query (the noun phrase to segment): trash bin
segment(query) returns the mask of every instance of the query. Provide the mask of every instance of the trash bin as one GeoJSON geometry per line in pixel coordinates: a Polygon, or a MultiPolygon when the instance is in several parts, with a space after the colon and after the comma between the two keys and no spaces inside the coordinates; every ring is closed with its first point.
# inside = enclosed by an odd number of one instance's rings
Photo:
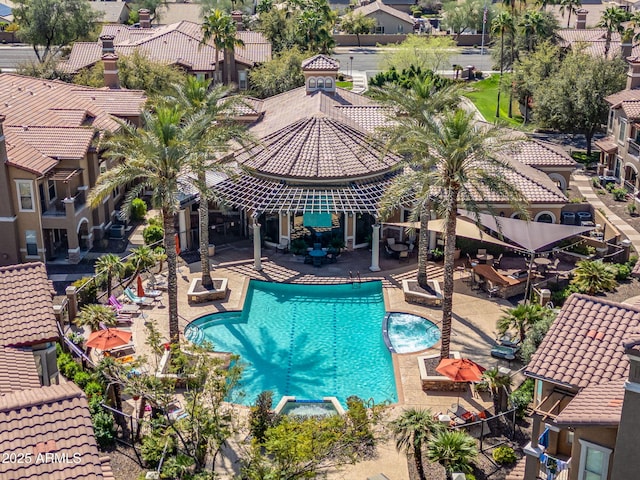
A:
{"type": "Polygon", "coordinates": [[[562,212],[562,224],[567,225],[575,225],[575,213],[573,212],[562,212]]]}
{"type": "Polygon", "coordinates": [[[209,244],[208,247],[208,254],[210,257],[215,255],[215,245],[213,244],[209,244]]]}
{"type": "Polygon", "coordinates": [[[592,216],[590,212],[582,211],[576,213],[577,219],[578,219],[578,223],[582,225],[582,222],[585,222],[592,221],[592,216]]]}

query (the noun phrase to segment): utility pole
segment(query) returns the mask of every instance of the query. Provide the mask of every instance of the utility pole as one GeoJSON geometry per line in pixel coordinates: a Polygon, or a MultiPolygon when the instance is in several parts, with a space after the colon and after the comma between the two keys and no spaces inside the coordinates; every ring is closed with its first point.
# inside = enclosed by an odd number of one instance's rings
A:
{"type": "Polygon", "coordinates": [[[488,10],[486,0],[485,2],[483,12],[482,30],[481,49],[481,56],[485,55],[484,54],[485,34],[487,19],[488,10]]]}

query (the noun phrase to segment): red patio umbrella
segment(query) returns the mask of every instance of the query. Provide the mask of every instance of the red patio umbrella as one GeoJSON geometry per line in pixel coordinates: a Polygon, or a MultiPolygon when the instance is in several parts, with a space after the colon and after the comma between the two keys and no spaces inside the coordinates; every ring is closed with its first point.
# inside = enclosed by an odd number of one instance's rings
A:
{"type": "MultiPolygon", "coordinates": [[[[454,382],[476,382],[482,380],[482,373],[487,369],[470,360],[465,358],[458,359],[452,358],[441,360],[436,369],[437,372],[447,377],[454,382]]],[[[459,406],[459,391],[458,393],[457,403],[459,406]]]]}
{"type": "Polygon", "coordinates": [[[130,342],[132,336],[131,332],[126,331],[114,328],[107,328],[96,332],[92,332],[86,344],[87,347],[95,348],[103,351],[108,350],[125,345],[130,342]]]}
{"type": "Polygon", "coordinates": [[[140,276],[138,276],[137,279],[137,296],[140,297],[144,297],[145,295],[144,289],[143,287],[142,280],[140,276]]]}

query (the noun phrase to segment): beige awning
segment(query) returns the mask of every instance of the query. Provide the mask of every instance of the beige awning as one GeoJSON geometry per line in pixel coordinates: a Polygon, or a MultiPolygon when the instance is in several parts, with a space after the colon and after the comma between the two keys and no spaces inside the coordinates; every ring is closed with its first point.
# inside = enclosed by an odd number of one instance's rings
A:
{"type": "MultiPolygon", "coordinates": [[[[462,237],[507,247],[514,248],[514,246],[498,239],[484,232],[477,226],[473,223],[459,218],[456,225],[456,236],[462,237]]],[[[437,219],[428,221],[428,229],[435,232],[444,233],[445,227],[444,219],[437,219]]],[[[420,222],[385,222],[385,225],[388,225],[418,230],[420,229],[420,222]]]]}

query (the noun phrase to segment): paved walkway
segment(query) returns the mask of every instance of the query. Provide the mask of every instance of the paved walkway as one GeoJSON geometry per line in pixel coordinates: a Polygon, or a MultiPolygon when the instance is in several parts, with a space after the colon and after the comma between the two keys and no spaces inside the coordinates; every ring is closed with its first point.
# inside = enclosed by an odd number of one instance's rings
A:
{"type": "Polygon", "coordinates": [[[353,83],[352,92],[360,94],[364,93],[368,88],[368,81],[366,72],[360,71],[352,71],[352,77],[353,83]]]}
{"type": "Polygon", "coordinates": [[[593,190],[591,177],[589,177],[581,171],[577,171],[573,174],[572,185],[578,188],[581,195],[592,205],[594,209],[603,211],[607,218],[621,233],[625,237],[630,240],[636,252],[640,252],[640,233],[607,207],[599,198],[599,195],[593,190]]]}

